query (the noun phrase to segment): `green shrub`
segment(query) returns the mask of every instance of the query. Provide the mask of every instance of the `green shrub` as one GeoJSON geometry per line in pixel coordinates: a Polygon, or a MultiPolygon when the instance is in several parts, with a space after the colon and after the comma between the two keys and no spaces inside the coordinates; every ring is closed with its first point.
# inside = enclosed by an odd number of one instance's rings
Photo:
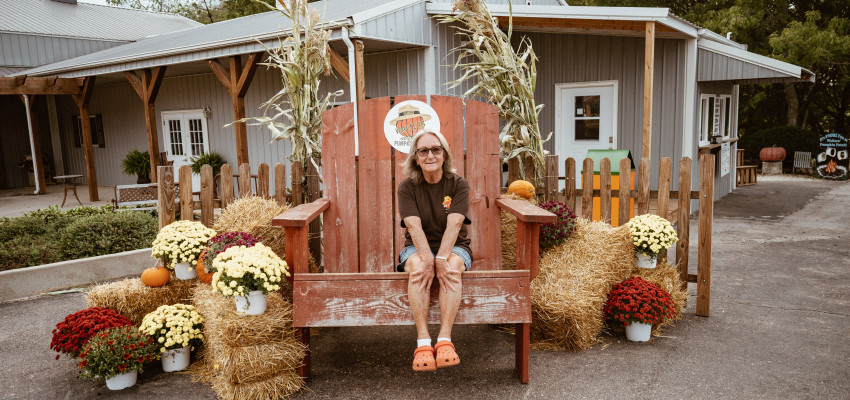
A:
{"type": "Polygon", "coordinates": [[[62,233],[59,242],[58,249],[63,259],[75,259],[115,253],[148,247],[150,246],[158,231],[158,225],[157,220],[147,213],[127,212],[119,212],[117,213],[99,214],[81,218],[67,226],[62,233]]]}
{"type": "Polygon", "coordinates": [[[5,218],[0,221],[0,244],[23,236],[42,236],[48,233],[49,226],[40,217],[30,216],[24,216],[13,218],[5,218]]]}
{"type": "Polygon", "coordinates": [[[201,167],[206,164],[208,164],[212,167],[214,176],[219,174],[222,165],[226,164],[226,162],[220,154],[216,152],[209,152],[190,158],[191,164],[190,164],[193,174],[200,174],[201,167]]]}
{"type": "Polygon", "coordinates": [[[41,238],[28,235],[24,235],[12,239],[3,243],[0,247],[0,271],[51,263],[60,261],[55,240],[41,238]]]}
{"type": "Polygon", "coordinates": [[[814,155],[818,152],[819,139],[817,134],[808,130],[792,126],[780,126],[751,132],[745,132],[741,134],[738,144],[738,148],[745,150],[745,158],[754,161],[758,161],[758,155],[761,149],[774,146],[781,147],[786,150],[786,160],[793,160],[795,151],[810,152],[814,155]]]}

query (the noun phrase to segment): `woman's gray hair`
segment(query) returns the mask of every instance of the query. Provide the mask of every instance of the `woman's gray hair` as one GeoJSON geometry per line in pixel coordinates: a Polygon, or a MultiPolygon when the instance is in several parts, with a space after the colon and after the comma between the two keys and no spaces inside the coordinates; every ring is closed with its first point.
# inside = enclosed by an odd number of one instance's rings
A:
{"type": "Polygon", "coordinates": [[[448,142],[442,134],[436,131],[430,130],[421,130],[411,139],[410,149],[407,158],[403,164],[403,172],[406,178],[410,179],[415,184],[420,184],[425,180],[421,168],[417,162],[417,145],[419,140],[427,134],[434,135],[439,141],[443,149],[444,159],[442,166],[443,174],[453,173],[457,173],[453,166],[453,157],[448,142]]]}

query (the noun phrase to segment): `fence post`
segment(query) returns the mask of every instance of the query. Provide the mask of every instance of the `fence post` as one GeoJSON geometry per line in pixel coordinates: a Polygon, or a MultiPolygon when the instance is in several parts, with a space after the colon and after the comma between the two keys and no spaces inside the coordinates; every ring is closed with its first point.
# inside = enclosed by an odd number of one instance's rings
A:
{"type": "Polygon", "coordinates": [[[509,186],[511,182],[515,181],[519,179],[519,163],[517,158],[512,158],[507,161],[508,167],[508,181],[506,182],[506,186],[509,186]]]}
{"type": "Polygon", "coordinates": [[[213,223],[214,208],[213,199],[214,195],[213,190],[213,168],[208,164],[206,164],[201,167],[200,174],[200,181],[201,185],[200,192],[201,214],[201,222],[208,227],[212,227],[213,223]]]}
{"type": "Polygon", "coordinates": [[[710,313],[711,251],[711,242],[713,215],[714,164],[715,157],[711,154],[700,156],[700,197],[699,202],[698,259],[696,315],[708,317],[710,313]]]}
{"type": "Polygon", "coordinates": [[[611,220],[611,161],[607,158],[603,158],[600,162],[600,221],[610,224],[611,220]]]}
{"type": "Polygon", "coordinates": [[[180,210],[180,219],[191,221],[194,219],[193,213],[194,209],[193,199],[192,176],[191,166],[187,165],[184,165],[179,168],[179,188],[180,210]]]}
{"type": "Polygon", "coordinates": [[[619,202],[618,225],[622,225],[628,222],[631,214],[630,210],[631,200],[631,162],[627,157],[620,160],[619,190],[619,194],[618,198],[619,202]]]}
{"type": "Polygon", "coordinates": [[[638,210],[637,214],[640,215],[648,213],[649,209],[650,181],[650,158],[641,158],[639,165],[638,190],[637,208],[638,210]]]}
{"type": "Polygon", "coordinates": [[[291,163],[291,186],[292,202],[292,206],[296,206],[303,203],[303,196],[302,191],[303,191],[302,168],[303,168],[301,162],[296,161],[291,163]]]}
{"type": "Polygon", "coordinates": [[[160,166],[157,168],[158,172],[158,219],[160,230],[174,221],[174,190],[173,167],[167,166],[160,166]]]}
{"type": "Polygon", "coordinates": [[[257,195],[263,198],[269,198],[269,167],[267,163],[262,163],[258,166],[257,191],[257,195]]]}
{"type": "Polygon", "coordinates": [[[232,167],[228,164],[223,164],[220,171],[221,199],[221,208],[224,209],[233,201],[234,197],[233,174],[232,167]]]}
{"type": "MultiPolygon", "coordinates": [[[[669,200],[672,162],[669,157],[665,157],[660,160],[659,169],[659,174],[657,198],[656,208],[657,210],[656,214],[664,218],[669,220],[669,200]]],[[[661,263],[666,262],[667,258],[667,248],[666,250],[661,251],[658,257],[658,262],[661,263]]]]}
{"type": "Polygon", "coordinates": [[[575,203],[576,179],[575,159],[569,157],[565,162],[565,190],[564,194],[565,198],[565,202],[568,207],[575,212],[576,208],[575,203]]]}
{"type": "Polygon", "coordinates": [[[247,196],[250,196],[252,192],[251,187],[251,169],[249,163],[242,163],[239,167],[238,188],[239,186],[239,197],[243,198],[247,196]]]}
{"type": "Polygon", "coordinates": [[[558,186],[558,177],[559,157],[555,155],[546,155],[545,160],[546,173],[545,180],[545,191],[544,197],[546,201],[555,201],[560,200],[557,198],[559,193],[558,186]]]}
{"type": "Polygon", "coordinates": [[[283,163],[277,163],[275,166],[275,200],[280,206],[284,206],[286,203],[286,187],[285,182],[286,178],[285,174],[286,168],[283,163]]]}
{"type": "Polygon", "coordinates": [[[677,231],[678,241],[676,251],[676,262],[679,269],[682,288],[687,290],[689,267],[689,230],[691,195],[691,180],[692,160],[689,158],[681,158],[679,165],[678,205],[677,216],[677,231]]]}
{"type": "Polygon", "coordinates": [[[581,217],[590,220],[592,219],[593,203],[593,160],[589,158],[586,158],[583,163],[582,179],[581,212],[581,217]]]}
{"type": "MultiPolygon", "coordinates": [[[[317,265],[321,265],[322,257],[322,243],[321,238],[322,222],[322,218],[316,218],[309,224],[309,246],[311,255],[317,265]]],[[[320,194],[319,173],[314,163],[308,161],[307,170],[307,201],[311,202],[320,198],[320,194]]],[[[320,160],[316,160],[317,164],[320,160]]]]}

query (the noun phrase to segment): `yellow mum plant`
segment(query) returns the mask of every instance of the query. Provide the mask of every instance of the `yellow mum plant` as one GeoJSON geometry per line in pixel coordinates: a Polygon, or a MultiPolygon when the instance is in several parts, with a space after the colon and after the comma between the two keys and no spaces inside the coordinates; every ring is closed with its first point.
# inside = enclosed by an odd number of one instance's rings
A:
{"type": "Polygon", "coordinates": [[[204,336],[202,332],[203,317],[198,313],[194,306],[179,303],[172,305],[163,305],[144,317],[140,326],[140,331],[153,339],[159,346],[159,353],[187,346],[191,346],[190,350],[203,342],[204,336]]]}
{"type": "Polygon", "coordinates": [[[232,247],[217,255],[213,262],[213,267],[217,272],[213,275],[212,282],[213,288],[225,296],[245,296],[252,291],[259,290],[266,294],[272,291],[280,289],[280,283],[284,276],[289,276],[288,267],[285,261],[281,260],[270,248],[261,243],[259,243],[252,247],[240,246],[232,247]]]}
{"type": "Polygon", "coordinates": [[[216,231],[205,226],[198,222],[181,220],[172,223],[162,228],[153,242],[152,247],[152,256],[162,261],[164,265],[173,270],[175,264],[180,263],[189,263],[194,264],[197,260],[204,247],[210,239],[216,235],[216,231]]]}
{"type": "Polygon", "coordinates": [[[657,215],[649,214],[644,214],[632,218],[628,223],[631,235],[632,241],[636,251],[654,259],[661,251],[666,249],[673,245],[678,239],[677,235],[670,222],[664,218],[657,215]]]}

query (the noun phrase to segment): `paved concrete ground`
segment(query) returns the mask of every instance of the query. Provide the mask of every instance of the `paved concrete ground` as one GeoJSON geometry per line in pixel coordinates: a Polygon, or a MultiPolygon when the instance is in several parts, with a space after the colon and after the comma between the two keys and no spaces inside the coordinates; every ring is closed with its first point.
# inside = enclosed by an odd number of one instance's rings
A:
{"type": "MultiPolygon", "coordinates": [[[[323,329],[313,338],[314,368],[309,390],[297,395],[297,399],[366,398],[463,398],[467,399],[516,398],[850,398],[850,312],[850,270],[850,212],[850,183],[760,180],[759,185],[742,188],[716,203],[713,240],[711,318],[695,317],[693,296],[684,319],[647,344],[627,343],[621,334],[605,335],[602,343],[585,352],[531,352],[531,383],[523,386],[513,377],[513,337],[488,326],[460,326],[453,335],[464,363],[454,369],[416,375],[409,367],[414,331],[412,327],[337,328],[323,329]]],[[[56,361],[48,348],[52,327],[67,314],[85,307],[83,294],[71,293],[0,305],[0,397],[18,399],[156,398],[215,399],[215,393],[206,385],[191,383],[186,373],[165,374],[153,363],[135,387],[119,392],[108,391],[103,383],[75,379],[75,363],[64,358],[56,361]]],[[[696,260],[696,231],[692,231],[692,260],[696,260]]]]}
{"type": "MultiPolygon", "coordinates": [[[[17,217],[34,210],[45,208],[51,205],[61,206],[64,194],[62,185],[48,184],[46,188],[47,193],[42,195],[33,195],[34,187],[11,189],[0,191],[0,217],[17,217]]],[[[80,202],[69,192],[63,209],[67,209],[82,205],[89,206],[109,205],[114,197],[114,186],[98,186],[99,201],[93,202],[89,201],[89,193],[86,185],[82,184],[77,186],[77,192],[80,202]]]]}

